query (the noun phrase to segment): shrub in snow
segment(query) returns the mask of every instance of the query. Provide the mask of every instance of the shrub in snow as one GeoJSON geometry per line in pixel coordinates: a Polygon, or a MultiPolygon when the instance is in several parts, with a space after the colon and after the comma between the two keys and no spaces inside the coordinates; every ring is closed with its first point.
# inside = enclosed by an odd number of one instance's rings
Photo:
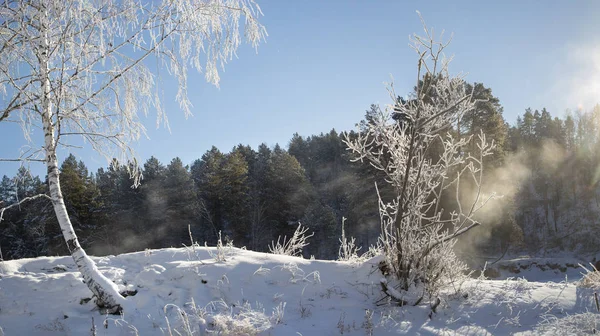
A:
{"type": "Polygon", "coordinates": [[[293,256],[301,256],[304,247],[308,245],[307,239],[313,236],[315,234],[306,235],[308,228],[303,226],[299,223],[297,228],[294,233],[291,239],[289,241],[285,235],[280,243],[281,237],[278,237],[277,242],[273,242],[269,245],[269,249],[271,253],[275,254],[293,256]]]}
{"type": "Polygon", "coordinates": [[[413,48],[418,54],[417,82],[414,93],[406,99],[399,99],[390,85],[393,104],[373,115],[368,122],[361,124],[358,133],[346,134],[344,141],[354,156],[353,161],[365,161],[381,172],[392,191],[392,196],[383,197],[377,188],[381,229],[380,243],[386,258],[381,264],[381,269],[386,278],[381,282],[384,292],[398,302],[417,304],[428,298],[436,302],[439,291],[455,277],[462,277],[468,266],[458,259],[453,249],[456,238],[480,224],[473,217],[493,196],[484,197],[481,192],[482,168],[483,158],[492,152],[494,145],[487,142],[483,132],[474,140],[472,136],[462,137],[453,128],[465,114],[473,109],[476,102],[465,88],[465,82],[461,76],[451,76],[447,69],[449,61],[443,57],[443,50],[449,44],[435,41],[432,31],[425,26],[425,37],[416,35],[411,39],[413,48]],[[463,150],[476,141],[476,153],[467,153],[463,150]],[[447,209],[451,196],[454,204],[451,210],[447,209]]]}
{"type": "Polygon", "coordinates": [[[220,262],[225,262],[227,258],[232,252],[233,246],[233,242],[229,240],[228,240],[226,244],[223,244],[221,233],[219,230],[218,234],[218,238],[216,248],[216,253],[209,250],[205,241],[205,246],[207,249],[207,251],[211,257],[215,259],[215,261],[220,262]]]}
{"type": "Polygon", "coordinates": [[[590,263],[591,268],[587,268],[581,264],[578,265],[586,271],[582,273],[583,277],[579,284],[583,287],[596,288],[600,287],[600,271],[597,270],[596,266],[590,263]]]}
{"type": "Polygon", "coordinates": [[[552,315],[545,315],[541,316],[542,321],[538,325],[536,329],[540,334],[551,335],[563,335],[567,334],[572,335],[597,334],[600,323],[600,314],[593,312],[583,312],[585,313],[569,314],[559,317],[552,315]]]}
{"type": "Polygon", "coordinates": [[[355,237],[348,239],[345,234],[345,230],[344,226],[346,218],[342,216],[342,223],[340,243],[340,247],[338,253],[338,260],[343,261],[358,260],[358,251],[362,248],[355,246],[355,237]]]}
{"type": "Polygon", "coordinates": [[[283,318],[285,303],[282,303],[273,309],[272,317],[266,315],[261,305],[257,304],[257,307],[253,307],[247,302],[230,305],[223,300],[210,302],[206,307],[198,307],[193,299],[184,309],[171,304],[165,306],[164,310],[167,327],[163,332],[169,335],[203,335],[207,334],[226,335],[258,335],[272,328],[272,326],[281,322],[283,318]],[[174,321],[168,318],[174,315],[174,321]]]}

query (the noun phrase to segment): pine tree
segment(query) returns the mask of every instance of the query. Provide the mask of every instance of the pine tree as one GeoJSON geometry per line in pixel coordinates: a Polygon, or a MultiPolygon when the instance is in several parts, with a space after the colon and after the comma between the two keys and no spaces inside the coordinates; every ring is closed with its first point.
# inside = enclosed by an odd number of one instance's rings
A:
{"type": "Polygon", "coordinates": [[[477,136],[482,130],[486,135],[487,139],[494,142],[496,146],[494,153],[486,158],[486,163],[496,166],[500,165],[503,157],[507,133],[504,119],[502,115],[503,109],[498,98],[493,95],[491,89],[485,87],[481,82],[472,84],[466,84],[466,92],[472,92],[472,97],[475,101],[475,105],[473,110],[466,113],[459,122],[458,133],[462,136],[472,136],[469,147],[464,150],[476,155],[477,151],[476,142],[477,136]]]}
{"type": "Polygon", "coordinates": [[[249,232],[249,246],[252,250],[261,251],[266,251],[268,245],[274,237],[274,228],[270,225],[269,216],[269,208],[273,205],[269,202],[271,201],[268,179],[268,172],[271,165],[271,149],[264,143],[262,143],[255,154],[255,160],[249,164],[249,170],[248,183],[249,187],[248,194],[248,213],[250,225],[249,232]]]}
{"type": "MultiPolygon", "coordinates": [[[[64,196],[67,209],[71,215],[71,219],[74,229],[81,238],[82,247],[87,248],[90,244],[90,234],[95,230],[94,225],[94,209],[98,208],[99,195],[99,191],[93,179],[89,174],[86,165],[81,161],[78,162],[72,153],[63,162],[60,168],[61,178],[61,185],[64,196]]],[[[63,254],[69,251],[63,250],[63,254]]]]}
{"type": "Polygon", "coordinates": [[[527,108],[521,120],[521,124],[516,124],[520,132],[520,137],[525,144],[532,144],[536,143],[535,130],[535,123],[534,114],[532,113],[531,108],[527,108]]]}
{"type": "Polygon", "coordinates": [[[196,188],[188,170],[183,164],[180,158],[176,157],[166,167],[164,180],[161,188],[164,192],[163,196],[165,200],[165,222],[160,224],[158,227],[162,233],[157,236],[161,238],[161,246],[169,246],[178,247],[185,243],[189,243],[188,226],[192,228],[193,232],[197,232],[196,224],[199,216],[197,202],[197,197],[196,188]]]}
{"type": "Polygon", "coordinates": [[[248,218],[248,210],[249,204],[248,193],[249,189],[248,180],[249,167],[244,155],[235,148],[226,155],[223,161],[219,172],[221,184],[220,189],[223,193],[221,196],[224,222],[223,223],[224,232],[237,244],[241,246],[245,246],[249,243],[250,231],[249,233],[250,224],[248,218]]]}
{"type": "Polygon", "coordinates": [[[146,248],[158,248],[166,246],[165,238],[175,233],[167,230],[169,224],[167,216],[167,200],[165,188],[166,168],[158,159],[152,156],[144,164],[143,174],[144,178],[139,188],[140,195],[141,209],[143,209],[140,214],[143,219],[144,225],[143,238],[139,239],[146,242],[146,248]]]}
{"type": "Polygon", "coordinates": [[[575,121],[571,113],[568,113],[564,121],[564,128],[565,146],[568,150],[572,151],[575,149],[576,145],[576,134],[575,121]]]}
{"type": "Polygon", "coordinates": [[[96,243],[93,252],[99,254],[131,252],[146,248],[146,241],[140,238],[146,233],[145,217],[142,206],[143,198],[140,188],[132,188],[129,171],[131,166],[122,165],[114,159],[110,166],[106,169],[100,168],[96,175],[96,183],[100,192],[99,203],[99,216],[95,234],[96,243]],[[116,230],[119,234],[115,235],[116,230]]]}
{"type": "Polygon", "coordinates": [[[314,198],[313,190],[310,183],[307,178],[304,170],[296,159],[276,144],[272,151],[271,156],[270,164],[267,171],[267,179],[268,201],[271,205],[267,211],[267,215],[271,224],[274,227],[276,236],[289,236],[294,230],[308,207],[314,198]]]}
{"type": "Polygon", "coordinates": [[[201,215],[200,222],[201,230],[205,241],[212,244],[216,243],[218,231],[223,230],[223,215],[222,198],[224,193],[222,187],[221,177],[219,173],[225,156],[214,146],[203,155],[201,159],[194,161],[191,167],[191,176],[197,187],[198,191],[198,198],[201,215]]]}

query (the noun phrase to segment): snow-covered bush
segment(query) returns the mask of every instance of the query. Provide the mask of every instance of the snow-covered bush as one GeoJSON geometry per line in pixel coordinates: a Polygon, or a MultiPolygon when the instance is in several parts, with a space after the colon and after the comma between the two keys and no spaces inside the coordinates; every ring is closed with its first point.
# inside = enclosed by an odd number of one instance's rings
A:
{"type": "Polygon", "coordinates": [[[545,315],[541,316],[541,322],[538,324],[536,329],[537,333],[547,335],[566,335],[564,334],[574,335],[595,334],[598,332],[598,328],[600,324],[600,314],[593,312],[582,312],[584,313],[568,314],[564,316],[545,315]]]}
{"type": "Polygon", "coordinates": [[[586,271],[582,273],[583,275],[582,279],[579,284],[583,287],[593,288],[597,288],[600,287],[600,271],[598,271],[594,265],[590,263],[590,268],[585,267],[581,264],[578,265],[586,271]]]}
{"type": "Polygon", "coordinates": [[[464,114],[472,110],[476,102],[465,88],[465,83],[462,76],[452,76],[448,71],[449,60],[445,58],[443,52],[449,43],[436,41],[431,30],[424,25],[425,37],[416,35],[411,39],[412,47],[418,54],[417,81],[414,92],[406,99],[399,99],[390,85],[390,94],[394,102],[372,116],[371,120],[361,125],[358,133],[346,134],[345,142],[354,156],[353,161],[365,161],[381,172],[393,191],[391,197],[382,195],[377,187],[381,228],[380,240],[386,259],[379,266],[386,278],[381,283],[385,293],[400,303],[418,304],[425,299],[437,300],[437,294],[450,279],[462,275],[468,266],[458,259],[453,249],[457,237],[481,224],[473,218],[475,213],[483,207],[492,196],[483,196],[481,191],[482,169],[483,158],[492,152],[494,145],[487,142],[483,132],[474,140],[472,136],[461,137],[454,127],[464,114]],[[476,140],[476,153],[464,152],[476,140]]]}
{"type": "Polygon", "coordinates": [[[301,256],[304,247],[308,245],[307,239],[313,236],[315,234],[305,235],[309,228],[303,227],[299,222],[298,226],[293,235],[289,240],[284,236],[282,240],[281,237],[278,237],[277,242],[273,242],[269,245],[269,249],[271,253],[275,254],[293,256],[301,256]]]}
{"type": "Polygon", "coordinates": [[[165,318],[167,326],[163,332],[168,335],[186,335],[186,336],[211,334],[222,335],[258,335],[270,329],[283,319],[283,311],[285,304],[279,306],[274,308],[271,316],[266,315],[262,306],[253,307],[247,302],[230,305],[222,300],[211,302],[204,307],[200,307],[192,300],[185,309],[172,304],[169,304],[164,307],[165,318]],[[172,322],[168,317],[173,315],[175,318],[172,322]]]}

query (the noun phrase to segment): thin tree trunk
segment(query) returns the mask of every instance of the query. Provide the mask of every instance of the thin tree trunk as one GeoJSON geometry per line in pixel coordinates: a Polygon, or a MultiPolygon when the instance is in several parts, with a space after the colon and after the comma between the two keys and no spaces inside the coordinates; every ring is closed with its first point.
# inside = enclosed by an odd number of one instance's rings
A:
{"type": "Polygon", "coordinates": [[[74,261],[83,277],[86,284],[96,297],[98,306],[105,308],[112,313],[120,311],[124,304],[125,300],[119,293],[117,285],[101,274],[92,259],[88,256],[80,245],[70,220],[64,201],[60,186],[58,163],[56,152],[56,145],[54,129],[52,104],[50,99],[51,91],[49,75],[49,51],[47,34],[49,29],[47,25],[47,12],[43,11],[44,18],[41,23],[41,27],[43,35],[38,53],[38,57],[40,65],[40,78],[42,93],[41,105],[45,147],[45,158],[47,169],[50,195],[55,213],[68,248],[74,261]]]}

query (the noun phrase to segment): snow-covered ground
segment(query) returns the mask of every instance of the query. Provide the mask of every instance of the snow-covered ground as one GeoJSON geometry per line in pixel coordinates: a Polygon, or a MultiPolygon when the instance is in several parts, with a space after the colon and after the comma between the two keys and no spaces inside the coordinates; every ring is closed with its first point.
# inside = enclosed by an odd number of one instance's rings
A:
{"type": "Polygon", "coordinates": [[[199,248],[188,248],[152,250],[115,256],[94,258],[101,271],[125,290],[138,293],[127,298],[128,305],[123,316],[101,315],[90,300],[90,293],[69,257],[52,257],[6,261],[0,264],[0,335],[92,335],[94,326],[96,335],[169,335],[186,334],[201,335],[203,331],[220,330],[222,334],[237,335],[381,335],[503,335],[514,334],[527,335],[548,334],[561,335],[591,333],[600,320],[594,302],[592,289],[578,287],[572,276],[566,282],[564,274],[560,269],[528,269],[526,274],[536,281],[519,278],[499,280],[466,280],[459,295],[447,295],[431,320],[429,307],[393,307],[379,302],[382,297],[379,282],[381,276],[377,267],[377,258],[360,263],[312,260],[226,248],[226,261],[215,261],[216,248],[199,248]]]}

